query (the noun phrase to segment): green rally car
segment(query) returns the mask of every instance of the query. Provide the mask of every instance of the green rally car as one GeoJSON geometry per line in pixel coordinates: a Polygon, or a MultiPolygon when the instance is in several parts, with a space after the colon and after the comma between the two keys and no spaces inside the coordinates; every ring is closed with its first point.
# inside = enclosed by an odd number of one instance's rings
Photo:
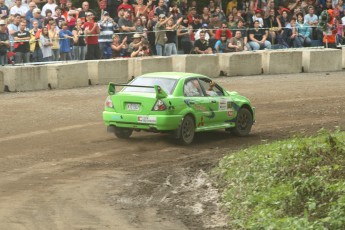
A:
{"type": "Polygon", "coordinates": [[[132,135],[133,131],[168,132],[172,133],[182,144],[189,144],[193,141],[195,132],[200,132],[219,129],[224,129],[240,136],[244,136],[249,134],[255,121],[255,111],[250,102],[246,97],[240,95],[236,92],[231,92],[227,91],[207,77],[199,74],[176,72],[158,72],[143,75],[135,78],[127,84],[121,84],[109,83],[108,90],[109,95],[105,102],[105,108],[103,114],[103,119],[108,129],[108,132],[112,132],[119,138],[128,138],[132,135]],[[117,92],[117,88],[122,89],[117,92]]]}

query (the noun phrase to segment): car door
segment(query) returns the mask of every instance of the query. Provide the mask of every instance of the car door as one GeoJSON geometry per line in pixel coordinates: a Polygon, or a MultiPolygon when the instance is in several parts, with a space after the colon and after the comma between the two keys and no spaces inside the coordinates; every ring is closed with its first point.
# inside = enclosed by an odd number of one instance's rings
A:
{"type": "Polygon", "coordinates": [[[209,101],[208,97],[205,97],[205,91],[200,84],[198,78],[190,78],[185,80],[183,89],[184,91],[185,100],[184,100],[187,106],[191,108],[196,118],[196,128],[198,129],[202,129],[206,126],[207,126],[209,120],[205,115],[205,114],[209,114],[209,110],[208,109],[209,105],[209,101]]]}
{"type": "Polygon", "coordinates": [[[206,98],[208,102],[207,106],[208,106],[209,111],[211,111],[210,116],[205,116],[210,119],[208,119],[209,125],[214,126],[223,126],[225,121],[228,120],[231,114],[229,114],[229,106],[231,106],[231,102],[229,97],[224,95],[223,89],[219,86],[216,84],[213,86],[210,85],[213,84],[212,80],[208,78],[200,78],[199,80],[201,85],[205,90],[205,98],[206,98]]]}

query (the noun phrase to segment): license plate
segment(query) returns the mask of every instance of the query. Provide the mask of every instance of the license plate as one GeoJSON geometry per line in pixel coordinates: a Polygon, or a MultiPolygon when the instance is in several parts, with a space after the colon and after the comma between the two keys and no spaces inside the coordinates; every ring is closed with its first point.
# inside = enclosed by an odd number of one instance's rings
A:
{"type": "Polygon", "coordinates": [[[157,122],[157,118],[153,116],[138,116],[138,122],[141,123],[145,123],[156,124],[157,122]]]}
{"type": "Polygon", "coordinates": [[[132,103],[127,103],[127,110],[134,111],[139,111],[140,109],[140,104],[132,103]]]}

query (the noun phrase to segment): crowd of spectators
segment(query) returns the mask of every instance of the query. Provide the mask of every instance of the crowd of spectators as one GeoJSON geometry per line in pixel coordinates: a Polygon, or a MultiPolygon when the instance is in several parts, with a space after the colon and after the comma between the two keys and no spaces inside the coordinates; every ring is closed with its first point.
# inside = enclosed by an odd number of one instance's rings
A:
{"type": "Polygon", "coordinates": [[[180,53],[189,54],[206,54],[277,48],[303,47],[321,44],[327,47],[336,47],[344,44],[344,27],[345,21],[343,0],[233,0],[225,2],[218,0],[200,1],[178,0],[97,0],[99,8],[90,10],[89,2],[85,1],[79,6],[74,6],[71,0],[0,0],[0,64],[52,61],[109,59],[113,58],[149,56],[153,55],[168,56],[180,53]]]}

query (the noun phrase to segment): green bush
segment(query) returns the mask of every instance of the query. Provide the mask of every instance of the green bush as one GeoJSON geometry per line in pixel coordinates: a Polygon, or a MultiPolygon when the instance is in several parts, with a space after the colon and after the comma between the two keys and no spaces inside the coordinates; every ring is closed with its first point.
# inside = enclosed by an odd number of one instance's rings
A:
{"type": "Polygon", "coordinates": [[[223,191],[223,200],[229,211],[230,225],[231,229],[345,229],[345,133],[339,131],[332,133],[321,131],[317,136],[300,138],[296,137],[291,139],[253,147],[227,156],[222,160],[214,171],[220,187],[223,191]]]}

